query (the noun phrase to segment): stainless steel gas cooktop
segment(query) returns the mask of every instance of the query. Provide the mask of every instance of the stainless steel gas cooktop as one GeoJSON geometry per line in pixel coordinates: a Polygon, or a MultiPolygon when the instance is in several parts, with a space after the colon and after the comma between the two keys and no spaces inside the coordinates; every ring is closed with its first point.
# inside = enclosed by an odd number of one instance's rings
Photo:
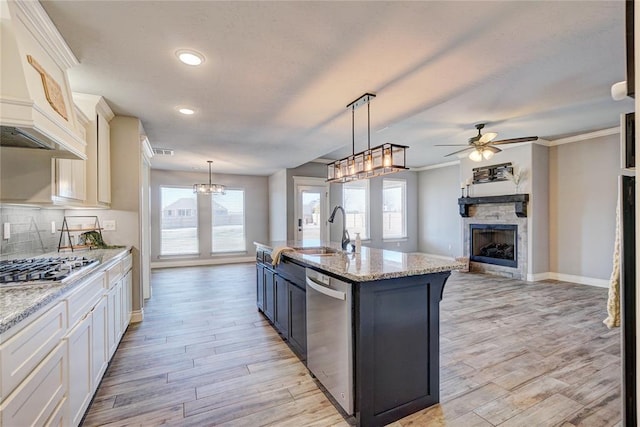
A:
{"type": "Polygon", "coordinates": [[[26,282],[59,281],[99,261],[97,259],[75,256],[68,257],[35,258],[0,261],[0,284],[17,284],[26,282]]]}

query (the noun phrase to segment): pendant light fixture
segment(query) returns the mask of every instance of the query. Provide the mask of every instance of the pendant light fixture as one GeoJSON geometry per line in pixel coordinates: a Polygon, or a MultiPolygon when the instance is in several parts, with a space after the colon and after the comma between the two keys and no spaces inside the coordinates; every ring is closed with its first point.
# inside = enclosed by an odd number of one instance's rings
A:
{"type": "Polygon", "coordinates": [[[409,169],[406,165],[406,150],[409,146],[387,143],[371,148],[370,143],[370,101],[377,96],[368,92],[346,106],[352,110],[352,155],[328,164],[327,182],[343,183],[385,175],[409,169]],[[367,149],[355,154],[355,109],[366,104],[368,121],[367,126],[367,149]]]}
{"type": "Polygon", "coordinates": [[[219,184],[212,184],[211,179],[212,181],[212,174],[211,169],[212,165],[212,161],[208,159],[207,163],[209,164],[209,184],[194,184],[193,188],[193,192],[197,194],[216,194],[225,195],[226,186],[219,184]]]}

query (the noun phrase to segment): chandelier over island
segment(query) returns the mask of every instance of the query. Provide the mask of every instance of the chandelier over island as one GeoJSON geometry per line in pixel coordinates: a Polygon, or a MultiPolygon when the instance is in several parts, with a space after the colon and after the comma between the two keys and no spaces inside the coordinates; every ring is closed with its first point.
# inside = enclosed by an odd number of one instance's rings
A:
{"type": "Polygon", "coordinates": [[[408,146],[390,143],[386,143],[372,148],[370,146],[370,101],[377,95],[366,93],[346,106],[352,110],[352,155],[328,164],[327,177],[327,182],[336,183],[342,183],[381,176],[410,169],[406,165],[406,150],[408,146]],[[355,132],[354,128],[355,116],[355,109],[365,104],[367,105],[367,137],[367,149],[355,154],[355,132]]]}

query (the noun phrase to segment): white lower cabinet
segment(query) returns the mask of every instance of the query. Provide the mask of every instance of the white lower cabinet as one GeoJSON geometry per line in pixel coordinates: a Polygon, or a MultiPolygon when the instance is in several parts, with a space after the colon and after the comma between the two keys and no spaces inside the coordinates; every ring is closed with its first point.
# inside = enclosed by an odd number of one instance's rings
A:
{"type": "Polygon", "coordinates": [[[83,417],[130,320],[132,296],[132,275],[128,256],[103,270],[90,275],[57,302],[37,316],[20,323],[0,336],[0,423],[0,427],[29,426],[78,426],[83,417]],[[109,272],[118,273],[110,277],[109,272]]]}
{"type": "Polygon", "coordinates": [[[64,419],[64,410],[60,414],[57,409],[65,404],[67,392],[67,340],[62,340],[1,405],[1,425],[6,426],[21,426],[46,425],[50,419],[62,419],[62,424],[69,424],[64,419]]]}
{"type": "Polygon", "coordinates": [[[107,368],[110,356],[109,354],[108,327],[107,321],[108,317],[107,302],[107,296],[102,296],[97,304],[92,311],[92,322],[93,326],[92,333],[92,374],[94,385],[98,385],[107,368]]]}
{"type": "Polygon", "coordinates": [[[69,405],[69,418],[72,422],[72,425],[78,425],[81,420],[93,394],[92,355],[92,318],[89,312],[69,333],[65,338],[67,341],[69,368],[68,372],[69,384],[70,385],[68,397],[69,405]]]}
{"type": "Polygon", "coordinates": [[[107,309],[108,319],[107,317],[108,329],[109,359],[111,358],[117,348],[121,336],[122,328],[122,314],[123,310],[122,303],[122,282],[120,281],[113,286],[113,288],[107,294],[108,303],[107,309]]]}

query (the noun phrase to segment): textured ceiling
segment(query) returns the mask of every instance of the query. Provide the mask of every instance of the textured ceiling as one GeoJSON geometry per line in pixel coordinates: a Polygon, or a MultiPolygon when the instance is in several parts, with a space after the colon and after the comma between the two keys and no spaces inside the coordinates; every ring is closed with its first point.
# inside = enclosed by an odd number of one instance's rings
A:
{"type": "MultiPolygon", "coordinates": [[[[409,145],[408,166],[417,167],[450,161],[447,148],[435,148],[434,144],[463,144],[475,134],[474,123],[488,122],[486,130],[499,132],[499,139],[533,135],[548,139],[616,126],[621,112],[632,110],[632,101],[614,102],[610,95],[611,84],[625,79],[624,50],[624,1],[399,2],[340,2],[86,1],[50,0],[41,3],[81,63],[69,72],[72,90],[103,95],[116,114],[140,117],[153,147],[175,149],[174,157],[154,157],[151,167],[165,169],[206,169],[206,160],[213,159],[215,172],[265,175],[321,157],[343,156],[351,152],[351,114],[344,106],[367,91],[378,95],[371,105],[372,146],[387,142],[409,145]],[[194,48],[207,56],[204,64],[196,69],[177,62],[175,51],[181,48],[194,48]],[[174,111],[177,105],[193,106],[198,113],[185,117],[174,111]]],[[[356,152],[366,147],[366,109],[356,110],[356,152]]]]}

